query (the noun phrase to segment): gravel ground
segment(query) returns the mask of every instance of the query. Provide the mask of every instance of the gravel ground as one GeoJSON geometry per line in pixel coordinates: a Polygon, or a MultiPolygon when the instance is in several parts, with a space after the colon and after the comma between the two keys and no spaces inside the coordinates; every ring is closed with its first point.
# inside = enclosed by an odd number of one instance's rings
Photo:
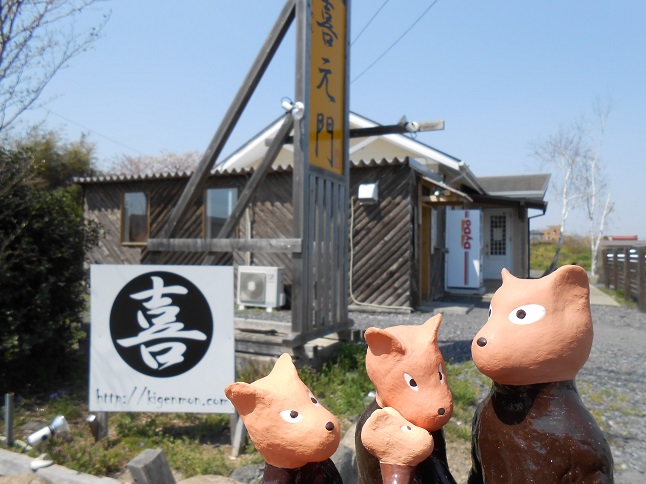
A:
{"type": "MultiPolygon", "coordinates": [[[[646,391],[644,383],[646,379],[646,314],[632,308],[594,305],[592,309],[595,336],[590,358],[577,377],[577,385],[583,395],[584,402],[596,417],[602,416],[602,426],[610,443],[615,464],[615,479],[617,483],[641,484],[646,482],[646,432],[646,391]]],[[[441,350],[446,360],[463,361],[471,359],[470,348],[472,338],[486,321],[488,313],[488,302],[479,301],[467,314],[445,312],[439,334],[441,350]]],[[[350,317],[354,322],[354,329],[365,329],[371,326],[382,327],[405,324],[422,324],[432,313],[415,313],[411,314],[350,312],[350,317]]],[[[265,313],[253,317],[290,321],[291,315],[287,310],[271,314],[265,313]]]]}

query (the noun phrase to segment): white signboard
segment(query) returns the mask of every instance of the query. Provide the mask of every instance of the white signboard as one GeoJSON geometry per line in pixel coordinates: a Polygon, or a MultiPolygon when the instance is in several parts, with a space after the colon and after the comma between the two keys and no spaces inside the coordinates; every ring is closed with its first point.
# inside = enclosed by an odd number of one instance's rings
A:
{"type": "Polygon", "coordinates": [[[233,268],[220,266],[119,265],[92,265],[91,270],[91,341],[89,407],[90,411],[233,413],[235,409],[224,394],[224,387],[234,381],[233,268]]]}

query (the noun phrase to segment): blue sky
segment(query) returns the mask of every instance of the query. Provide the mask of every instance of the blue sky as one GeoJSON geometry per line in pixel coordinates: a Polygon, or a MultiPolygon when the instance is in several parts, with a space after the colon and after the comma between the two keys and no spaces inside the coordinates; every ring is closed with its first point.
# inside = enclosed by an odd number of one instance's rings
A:
{"type": "MultiPolygon", "coordinates": [[[[381,123],[392,124],[405,115],[411,120],[445,120],[445,131],[421,134],[419,140],[467,162],[477,176],[543,172],[531,155],[531,145],[589,112],[596,98],[612,99],[613,110],[608,121],[603,157],[615,206],[608,233],[646,235],[646,218],[638,201],[646,175],[646,28],[646,1],[546,0],[540,2],[439,0],[395,47],[351,85],[351,110],[381,123]]],[[[76,139],[84,131],[96,145],[101,167],[123,153],[155,155],[164,152],[204,151],[283,5],[283,0],[189,0],[182,2],[151,0],[113,0],[100,6],[112,12],[103,36],[90,51],[75,59],[50,84],[44,94],[45,105],[26,114],[24,123],[45,122],[46,127],[62,130],[67,139],[76,139]]],[[[224,151],[230,152],[281,114],[280,99],[294,96],[294,32],[292,28],[224,151]]],[[[351,49],[351,79],[356,78],[429,8],[433,0],[389,0],[351,49]]],[[[353,40],[385,1],[381,0],[353,0],[351,7],[353,40]]],[[[553,195],[547,215],[533,220],[534,228],[559,223],[560,210],[553,195]]],[[[568,223],[572,231],[585,233],[583,214],[574,213],[568,223]]]]}

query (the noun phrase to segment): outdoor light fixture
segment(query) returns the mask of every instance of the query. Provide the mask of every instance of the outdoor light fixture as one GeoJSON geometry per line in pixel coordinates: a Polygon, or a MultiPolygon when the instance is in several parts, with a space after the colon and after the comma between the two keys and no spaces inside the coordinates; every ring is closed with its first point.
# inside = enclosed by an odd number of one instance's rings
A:
{"type": "Polygon", "coordinates": [[[286,111],[292,114],[294,118],[299,119],[303,116],[304,112],[304,105],[301,101],[293,102],[288,98],[284,98],[281,102],[281,107],[286,111]]]}
{"type": "Polygon", "coordinates": [[[66,435],[71,430],[63,415],[59,415],[54,418],[51,424],[30,435],[27,439],[27,443],[33,447],[34,447],[44,442],[55,435],[66,435]]]}
{"type": "MultiPolygon", "coordinates": [[[[51,423],[31,435],[27,438],[27,442],[30,446],[35,447],[48,441],[52,436],[57,435],[62,436],[66,435],[70,432],[70,428],[63,415],[59,415],[54,418],[51,423]]],[[[31,469],[34,470],[52,465],[53,461],[47,457],[46,452],[37,457],[30,465],[31,469]]]]}
{"type": "Polygon", "coordinates": [[[358,190],[358,198],[361,204],[376,204],[378,201],[378,183],[364,183],[359,185],[358,190]]]}

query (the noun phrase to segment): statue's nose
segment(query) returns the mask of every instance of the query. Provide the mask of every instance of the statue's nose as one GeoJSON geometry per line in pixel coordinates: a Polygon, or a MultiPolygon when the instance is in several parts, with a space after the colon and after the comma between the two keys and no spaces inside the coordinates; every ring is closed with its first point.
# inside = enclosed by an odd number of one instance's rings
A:
{"type": "Polygon", "coordinates": [[[335,430],[334,429],[334,424],[331,422],[327,422],[325,426],[325,428],[329,431],[335,430]]]}
{"type": "Polygon", "coordinates": [[[483,347],[487,344],[487,342],[486,338],[482,337],[480,337],[476,342],[478,346],[483,347]]]}

